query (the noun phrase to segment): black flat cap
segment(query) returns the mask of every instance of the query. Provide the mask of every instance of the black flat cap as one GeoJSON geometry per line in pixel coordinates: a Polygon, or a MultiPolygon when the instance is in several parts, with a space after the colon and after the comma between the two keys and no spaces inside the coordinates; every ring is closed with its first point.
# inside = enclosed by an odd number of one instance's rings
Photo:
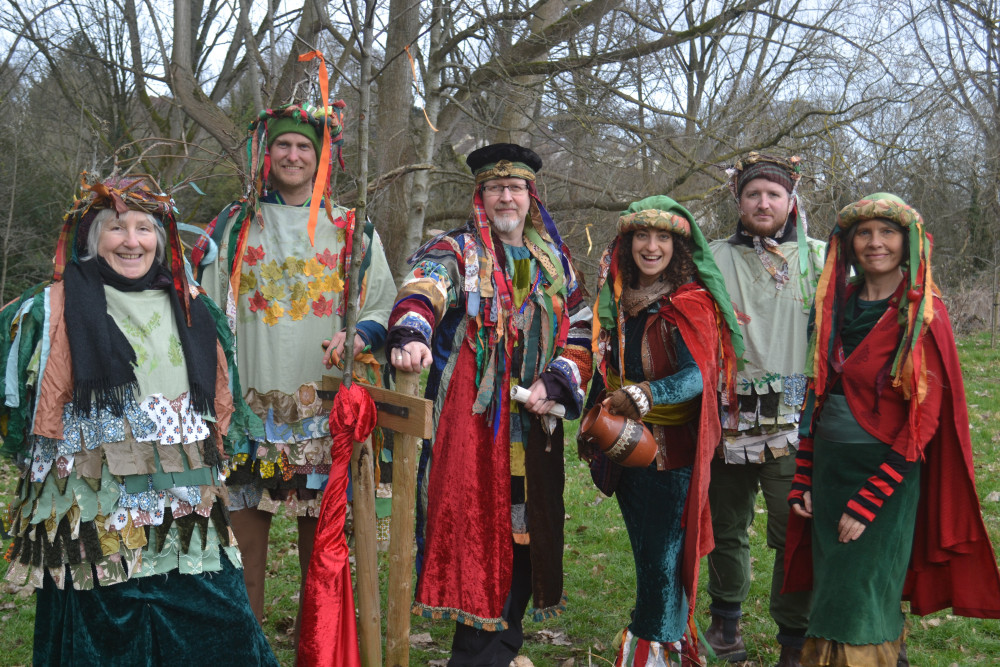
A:
{"type": "Polygon", "coordinates": [[[468,155],[466,162],[479,182],[487,179],[480,176],[490,171],[501,162],[510,163],[514,168],[510,174],[498,174],[487,177],[502,177],[506,175],[520,177],[527,177],[521,173],[525,168],[531,172],[529,179],[533,180],[533,175],[542,169],[542,159],[532,150],[517,144],[507,143],[496,143],[477,149],[468,155]]]}

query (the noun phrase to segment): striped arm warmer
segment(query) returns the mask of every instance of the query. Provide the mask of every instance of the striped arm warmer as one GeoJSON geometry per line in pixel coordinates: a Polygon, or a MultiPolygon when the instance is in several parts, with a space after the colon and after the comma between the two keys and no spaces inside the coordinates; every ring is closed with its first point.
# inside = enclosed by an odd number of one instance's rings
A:
{"type": "Polygon", "coordinates": [[[811,490],[812,483],[813,449],[813,439],[809,437],[800,437],[798,445],[798,451],[796,457],[796,471],[792,483],[792,488],[788,498],[789,505],[804,504],[804,493],[811,490]]]}
{"type": "Polygon", "coordinates": [[[891,449],[887,456],[874,475],[870,477],[856,494],[848,501],[846,513],[866,525],[870,524],[886,501],[894,492],[904,477],[915,465],[916,461],[906,461],[904,456],[891,449]]]}

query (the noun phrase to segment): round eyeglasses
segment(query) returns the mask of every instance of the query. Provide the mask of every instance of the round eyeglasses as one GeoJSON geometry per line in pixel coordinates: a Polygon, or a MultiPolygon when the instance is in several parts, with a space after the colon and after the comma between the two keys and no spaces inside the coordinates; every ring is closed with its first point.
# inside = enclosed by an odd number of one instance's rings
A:
{"type": "Polygon", "coordinates": [[[482,191],[491,195],[500,195],[506,188],[513,195],[517,195],[525,193],[528,189],[526,185],[520,184],[507,185],[490,184],[482,186],[482,191]]]}

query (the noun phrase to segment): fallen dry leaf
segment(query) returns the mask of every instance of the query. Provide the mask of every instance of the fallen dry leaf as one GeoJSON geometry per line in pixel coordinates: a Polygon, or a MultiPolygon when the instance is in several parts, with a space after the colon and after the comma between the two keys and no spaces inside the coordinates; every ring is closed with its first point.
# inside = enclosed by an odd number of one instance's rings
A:
{"type": "Polygon", "coordinates": [[[414,647],[425,647],[433,644],[432,638],[429,632],[421,633],[411,634],[409,638],[410,645],[414,647]]]}
{"type": "Polygon", "coordinates": [[[553,645],[562,646],[572,646],[572,642],[567,637],[564,631],[544,629],[535,633],[538,639],[543,642],[553,645]]]}

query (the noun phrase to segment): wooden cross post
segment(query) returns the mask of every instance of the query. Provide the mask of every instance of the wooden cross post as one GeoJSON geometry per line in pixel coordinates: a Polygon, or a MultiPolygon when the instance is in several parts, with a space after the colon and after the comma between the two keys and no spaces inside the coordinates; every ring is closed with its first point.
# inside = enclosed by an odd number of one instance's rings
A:
{"type": "MultiPolygon", "coordinates": [[[[432,415],[433,402],[419,397],[419,373],[397,373],[397,391],[363,385],[371,394],[378,410],[377,425],[397,432],[393,453],[392,507],[391,511],[386,649],[386,667],[409,667],[410,604],[413,598],[412,584],[414,564],[414,537],[417,453],[420,440],[431,437],[433,428],[432,415]]],[[[355,476],[355,525],[359,599],[362,591],[360,537],[361,519],[358,509],[360,478],[355,476]]],[[[332,404],[332,395],[341,387],[341,379],[331,376],[323,376],[323,389],[324,409],[332,404]]],[[[374,507],[365,521],[365,530],[374,529],[374,507]]],[[[379,592],[375,575],[375,595],[379,592]]],[[[356,475],[366,474],[359,470],[356,475]]]]}

